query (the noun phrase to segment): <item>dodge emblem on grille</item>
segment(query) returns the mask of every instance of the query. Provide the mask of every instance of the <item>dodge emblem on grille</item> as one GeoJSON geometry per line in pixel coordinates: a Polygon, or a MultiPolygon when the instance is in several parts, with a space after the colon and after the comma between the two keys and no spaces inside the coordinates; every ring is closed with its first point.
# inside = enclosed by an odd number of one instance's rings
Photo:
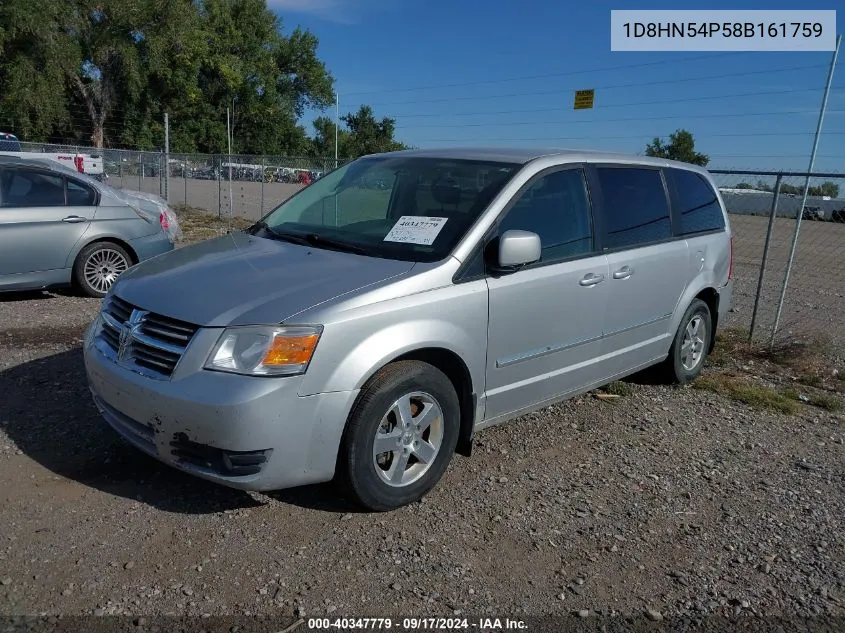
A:
{"type": "Polygon", "coordinates": [[[149,312],[141,310],[133,310],[128,320],[122,326],[120,330],[117,354],[118,360],[124,360],[128,351],[129,346],[134,336],[139,330],[143,320],[149,312]]]}

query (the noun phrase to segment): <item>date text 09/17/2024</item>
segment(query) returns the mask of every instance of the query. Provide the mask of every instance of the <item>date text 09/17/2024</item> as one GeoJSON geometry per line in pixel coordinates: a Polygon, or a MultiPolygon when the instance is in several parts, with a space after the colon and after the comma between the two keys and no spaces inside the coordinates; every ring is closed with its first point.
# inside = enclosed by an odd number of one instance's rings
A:
{"type": "Polygon", "coordinates": [[[506,618],[474,618],[455,617],[451,618],[437,617],[426,617],[416,618],[412,617],[394,620],[390,618],[309,618],[307,622],[307,629],[312,631],[327,630],[391,630],[406,631],[429,630],[472,630],[481,632],[511,630],[527,630],[527,625],[523,620],[506,618]]]}

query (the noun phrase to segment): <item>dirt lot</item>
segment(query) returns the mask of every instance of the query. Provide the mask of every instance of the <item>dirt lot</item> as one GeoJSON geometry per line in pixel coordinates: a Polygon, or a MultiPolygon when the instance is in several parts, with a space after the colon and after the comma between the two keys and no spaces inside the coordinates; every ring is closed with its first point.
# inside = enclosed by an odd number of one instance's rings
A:
{"type": "MultiPolygon", "coordinates": [[[[746,348],[735,335],[723,339],[703,378],[693,388],[661,388],[639,378],[539,412],[481,433],[472,458],[456,457],[443,481],[422,503],[385,515],[362,514],[339,498],[328,485],[266,495],[248,494],[210,485],[167,468],[122,443],[98,418],[87,391],[79,343],[100,302],[60,293],[3,296],[0,311],[0,614],[269,615],[291,616],[562,615],[590,621],[623,616],[663,622],[728,615],[761,630],[775,618],[810,618],[811,628],[827,617],[834,628],[845,619],[845,420],[842,413],[845,363],[823,347],[796,344],[765,355],[746,348]]],[[[214,235],[220,227],[202,216],[184,216],[187,239],[214,235]]]]}

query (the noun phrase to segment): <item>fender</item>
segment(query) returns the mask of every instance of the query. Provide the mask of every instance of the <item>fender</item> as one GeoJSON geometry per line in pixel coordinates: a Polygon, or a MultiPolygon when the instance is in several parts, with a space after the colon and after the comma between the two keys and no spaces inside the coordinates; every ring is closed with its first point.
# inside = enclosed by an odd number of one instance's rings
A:
{"type": "Polygon", "coordinates": [[[308,322],[324,322],[324,330],[298,393],[303,396],[319,393],[359,389],[382,367],[398,357],[421,349],[436,348],[448,351],[462,359],[468,369],[473,391],[480,395],[484,391],[487,345],[488,294],[485,281],[481,280],[472,283],[442,287],[435,290],[374,303],[335,313],[336,318],[319,319],[316,314],[308,322]],[[448,306],[453,305],[456,294],[461,296],[462,307],[459,313],[449,311],[448,306]]]}

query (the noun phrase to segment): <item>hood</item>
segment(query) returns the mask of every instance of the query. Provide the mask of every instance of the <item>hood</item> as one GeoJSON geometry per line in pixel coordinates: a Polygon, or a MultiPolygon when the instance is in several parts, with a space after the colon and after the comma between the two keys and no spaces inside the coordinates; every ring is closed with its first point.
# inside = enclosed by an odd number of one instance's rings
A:
{"type": "Polygon", "coordinates": [[[395,261],[315,248],[252,236],[240,231],[193,245],[179,248],[141,263],[121,275],[112,287],[115,295],[139,307],[202,326],[250,325],[280,323],[305,310],[344,294],[408,272],[413,268],[413,262],[395,261]]]}

